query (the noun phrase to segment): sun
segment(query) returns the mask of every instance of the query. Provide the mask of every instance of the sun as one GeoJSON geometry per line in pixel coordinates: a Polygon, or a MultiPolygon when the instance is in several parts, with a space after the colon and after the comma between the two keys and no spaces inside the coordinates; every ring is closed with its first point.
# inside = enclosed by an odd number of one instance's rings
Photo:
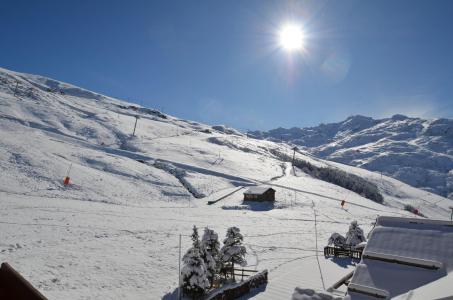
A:
{"type": "Polygon", "coordinates": [[[290,52],[300,50],[304,47],[304,37],[305,39],[304,33],[301,27],[295,24],[287,24],[282,27],[278,34],[279,39],[279,43],[282,48],[290,52]]]}

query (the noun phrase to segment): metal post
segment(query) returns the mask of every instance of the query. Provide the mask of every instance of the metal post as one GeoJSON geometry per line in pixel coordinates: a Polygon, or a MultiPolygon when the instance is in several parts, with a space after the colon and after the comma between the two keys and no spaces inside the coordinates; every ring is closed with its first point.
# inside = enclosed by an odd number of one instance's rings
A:
{"type": "Polygon", "coordinates": [[[181,299],[181,242],[182,236],[180,233],[179,238],[179,252],[178,269],[178,299],[181,299]]]}
{"type": "Polygon", "coordinates": [[[138,118],[139,120],[139,116],[137,115],[134,117],[136,118],[133,132],[133,136],[135,136],[135,134],[138,118]]]}

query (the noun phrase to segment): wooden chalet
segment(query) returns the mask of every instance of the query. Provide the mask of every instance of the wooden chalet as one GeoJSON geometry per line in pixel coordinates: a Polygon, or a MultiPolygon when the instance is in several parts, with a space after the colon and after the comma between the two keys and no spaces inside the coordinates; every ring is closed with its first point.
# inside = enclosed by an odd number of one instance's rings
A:
{"type": "Polygon", "coordinates": [[[268,201],[275,201],[275,193],[276,191],[272,188],[265,186],[253,186],[248,189],[248,190],[244,192],[244,201],[263,201],[261,202],[268,201]]]}

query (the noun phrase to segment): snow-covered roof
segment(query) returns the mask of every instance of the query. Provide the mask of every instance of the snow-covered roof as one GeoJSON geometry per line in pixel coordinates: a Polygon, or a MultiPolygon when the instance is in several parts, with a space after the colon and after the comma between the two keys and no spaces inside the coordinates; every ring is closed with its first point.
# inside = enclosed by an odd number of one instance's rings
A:
{"type": "MultiPolygon", "coordinates": [[[[363,299],[389,299],[416,290],[422,291],[425,295],[428,291],[421,287],[438,286],[435,282],[443,283],[446,276],[451,277],[453,273],[453,222],[437,220],[391,217],[379,217],[363,253],[362,260],[357,266],[348,288],[348,292],[352,300],[363,299]]],[[[453,296],[453,285],[448,286],[442,285],[447,290],[441,291],[446,295],[453,296]]]]}
{"type": "Polygon", "coordinates": [[[260,195],[264,193],[270,189],[273,189],[267,186],[252,186],[247,190],[243,193],[246,194],[260,195]]]}
{"type": "Polygon", "coordinates": [[[446,300],[449,299],[453,299],[452,294],[453,271],[448,274],[448,275],[441,278],[409,292],[394,298],[394,300],[415,300],[438,299],[442,299],[446,300]]]}

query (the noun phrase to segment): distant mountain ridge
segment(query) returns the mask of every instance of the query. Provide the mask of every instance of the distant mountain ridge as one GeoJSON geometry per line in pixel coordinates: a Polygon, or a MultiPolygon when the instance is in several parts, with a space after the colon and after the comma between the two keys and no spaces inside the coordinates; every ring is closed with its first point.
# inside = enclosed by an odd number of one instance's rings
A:
{"type": "Polygon", "coordinates": [[[413,118],[398,114],[389,118],[379,119],[358,115],[352,116],[341,122],[325,124],[313,127],[300,128],[294,127],[289,129],[279,128],[267,131],[252,131],[247,134],[256,138],[293,143],[316,156],[322,158],[364,168],[373,171],[381,172],[414,186],[453,199],[453,120],[442,118],[429,120],[418,118],[413,118]]]}

